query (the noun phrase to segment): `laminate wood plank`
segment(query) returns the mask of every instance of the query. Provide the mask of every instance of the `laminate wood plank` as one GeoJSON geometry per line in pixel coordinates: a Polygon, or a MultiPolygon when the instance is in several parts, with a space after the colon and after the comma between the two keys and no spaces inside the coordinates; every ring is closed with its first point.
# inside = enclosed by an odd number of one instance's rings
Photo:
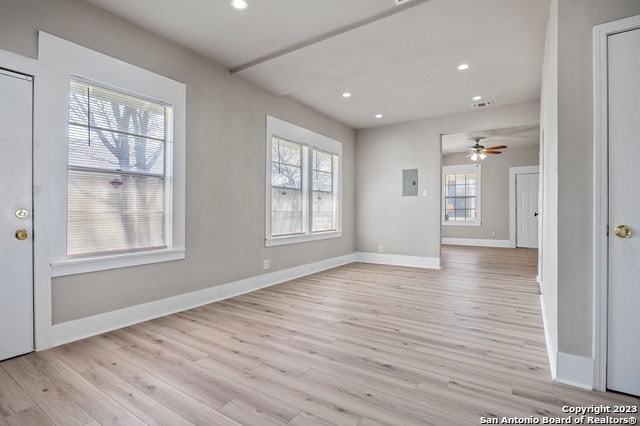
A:
{"type": "Polygon", "coordinates": [[[58,384],[40,373],[33,361],[35,354],[16,358],[3,362],[2,366],[5,370],[22,388],[43,412],[56,424],[73,425],[84,425],[90,423],[95,420],[66,393],[62,389],[58,384]]]}
{"type": "Polygon", "coordinates": [[[240,424],[250,425],[279,426],[287,425],[289,422],[282,421],[272,416],[260,409],[254,407],[240,400],[233,400],[228,403],[219,409],[221,413],[235,420],[240,424]]]}
{"type": "Polygon", "coordinates": [[[84,378],[98,389],[136,416],[146,424],[153,425],[184,425],[191,424],[186,419],[165,406],[161,404],[102,367],[97,367],[81,374],[84,378]]]}
{"type": "Polygon", "coordinates": [[[11,426],[45,426],[54,425],[50,419],[44,414],[40,408],[36,406],[33,406],[7,417],[5,423],[0,422],[0,424],[7,424],[11,426]]]}
{"type": "Polygon", "coordinates": [[[340,404],[336,404],[326,401],[312,393],[303,392],[293,389],[288,386],[276,383],[268,378],[255,374],[233,369],[210,358],[206,358],[195,362],[202,368],[217,375],[223,375],[234,381],[246,383],[249,386],[257,391],[270,395],[282,401],[286,401],[302,410],[310,412],[331,422],[341,425],[356,425],[360,419],[360,416],[350,412],[340,404]]]}
{"type": "Polygon", "coordinates": [[[31,358],[35,367],[50,380],[55,383],[94,419],[103,425],[140,425],[144,424],[141,420],[93,385],[57,358],[52,351],[46,351],[35,354],[31,358]]]}
{"type": "MultiPolygon", "coordinates": [[[[213,375],[203,371],[196,363],[192,363],[176,354],[165,352],[160,348],[157,352],[147,347],[155,345],[151,342],[142,342],[145,349],[141,350],[140,345],[124,347],[116,351],[127,359],[145,370],[150,371],[159,378],[186,394],[208,405],[217,409],[234,399],[240,399],[263,411],[271,413],[274,417],[288,420],[296,415],[300,410],[281,400],[276,399],[267,393],[255,392],[248,386],[240,381],[231,380],[223,375],[213,375]]],[[[227,369],[234,368],[228,364],[224,364],[227,369]]]]}
{"type": "Polygon", "coordinates": [[[35,404],[15,381],[7,373],[0,364],[0,418],[12,415],[27,409],[35,405],[35,404]]]}

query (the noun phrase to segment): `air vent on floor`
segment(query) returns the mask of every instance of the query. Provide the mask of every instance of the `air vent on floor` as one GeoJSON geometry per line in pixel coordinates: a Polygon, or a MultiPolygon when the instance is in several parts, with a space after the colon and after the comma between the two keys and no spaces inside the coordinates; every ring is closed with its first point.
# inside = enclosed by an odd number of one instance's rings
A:
{"type": "Polygon", "coordinates": [[[471,104],[471,107],[474,108],[481,108],[490,106],[494,103],[490,100],[486,101],[471,104]]]}
{"type": "Polygon", "coordinates": [[[396,6],[399,6],[406,3],[410,2],[412,0],[393,0],[396,6]]]}

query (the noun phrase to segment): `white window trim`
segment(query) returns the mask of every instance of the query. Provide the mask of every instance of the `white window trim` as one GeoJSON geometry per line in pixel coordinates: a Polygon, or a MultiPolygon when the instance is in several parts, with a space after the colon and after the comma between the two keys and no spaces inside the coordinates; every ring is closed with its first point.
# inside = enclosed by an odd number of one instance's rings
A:
{"type": "Polygon", "coordinates": [[[444,226],[482,226],[481,213],[482,213],[481,206],[482,191],[481,184],[481,163],[474,163],[472,164],[458,165],[442,166],[441,209],[441,224],[444,226]],[[472,172],[476,172],[476,221],[470,221],[461,222],[451,221],[445,221],[446,207],[445,199],[446,197],[446,179],[445,177],[447,174],[460,173],[465,173],[472,172]]]}
{"type": "MultiPolygon", "coordinates": [[[[265,206],[265,247],[297,243],[342,237],[342,143],[304,128],[267,115],[266,120],[266,164],[265,195],[266,199],[265,206]],[[306,230],[305,234],[272,237],[271,231],[271,150],[273,137],[277,137],[304,145],[308,147],[310,159],[313,148],[332,154],[338,155],[337,192],[336,197],[337,201],[336,226],[336,231],[311,232],[311,205],[307,208],[308,214],[302,219],[308,222],[302,227],[306,230]]],[[[303,192],[309,192],[311,183],[310,178],[306,180],[306,188],[303,188],[303,192]]],[[[310,204],[311,198],[307,197],[310,204]]]]}
{"type": "Polygon", "coordinates": [[[51,68],[50,89],[46,94],[46,102],[50,108],[49,120],[51,143],[49,149],[52,200],[57,200],[50,206],[49,217],[51,229],[51,276],[61,276],[182,259],[185,258],[185,170],[186,144],[186,88],[184,84],[40,31],[38,59],[51,68]],[[68,96],[70,79],[78,77],[114,89],[152,99],[171,105],[173,110],[173,170],[167,172],[167,178],[172,179],[170,229],[167,234],[168,249],[79,259],[68,259],[66,254],[67,212],[68,96]]]}

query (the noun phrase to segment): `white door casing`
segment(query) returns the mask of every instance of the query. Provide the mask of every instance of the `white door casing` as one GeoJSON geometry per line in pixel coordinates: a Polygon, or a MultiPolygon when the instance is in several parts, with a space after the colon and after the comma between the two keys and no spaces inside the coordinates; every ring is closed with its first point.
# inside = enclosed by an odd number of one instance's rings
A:
{"type": "Polygon", "coordinates": [[[520,174],[516,175],[516,247],[538,248],[538,191],[539,173],[531,173],[529,174],[520,174]]]}
{"type": "Polygon", "coordinates": [[[637,102],[640,97],[640,80],[637,73],[640,66],[640,29],[608,36],[609,128],[609,207],[608,212],[610,228],[608,250],[609,254],[608,277],[608,353],[607,388],[640,396],[640,334],[637,327],[640,322],[640,311],[638,307],[640,300],[640,187],[638,183],[637,160],[640,156],[640,122],[637,115],[637,102]],[[629,225],[632,231],[630,238],[621,238],[614,229],[621,225],[629,225]]]}
{"type": "Polygon", "coordinates": [[[3,152],[0,156],[0,226],[0,299],[0,360],[26,353],[34,350],[33,275],[32,204],[32,115],[33,81],[30,77],[0,69],[0,148],[3,152]],[[24,235],[17,234],[18,230],[26,234],[26,239],[20,240],[24,235]]]}

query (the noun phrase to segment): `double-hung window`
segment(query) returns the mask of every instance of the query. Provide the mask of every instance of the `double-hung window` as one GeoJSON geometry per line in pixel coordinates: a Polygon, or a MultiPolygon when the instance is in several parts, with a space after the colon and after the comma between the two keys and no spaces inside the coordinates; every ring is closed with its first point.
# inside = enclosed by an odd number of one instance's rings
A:
{"type": "Polygon", "coordinates": [[[477,164],[446,166],[442,167],[443,177],[442,224],[447,225],[481,226],[481,164],[477,164]]]}
{"type": "Polygon", "coordinates": [[[39,32],[39,58],[54,70],[43,98],[51,124],[51,144],[43,148],[48,152],[51,184],[50,241],[52,255],[51,268],[53,277],[181,259],[185,259],[185,178],[186,128],[186,86],[182,83],[45,33],[39,32]]]}
{"type": "Polygon", "coordinates": [[[169,179],[167,171],[172,155],[168,129],[171,118],[171,106],[105,88],[79,80],[70,80],[69,115],[67,217],[67,256],[71,258],[162,249],[167,249],[167,225],[171,218],[171,189],[167,185],[169,179]]]}
{"type": "Polygon", "coordinates": [[[267,174],[266,245],[268,246],[341,236],[340,203],[340,161],[342,144],[336,141],[287,122],[267,116],[267,174]]]}

